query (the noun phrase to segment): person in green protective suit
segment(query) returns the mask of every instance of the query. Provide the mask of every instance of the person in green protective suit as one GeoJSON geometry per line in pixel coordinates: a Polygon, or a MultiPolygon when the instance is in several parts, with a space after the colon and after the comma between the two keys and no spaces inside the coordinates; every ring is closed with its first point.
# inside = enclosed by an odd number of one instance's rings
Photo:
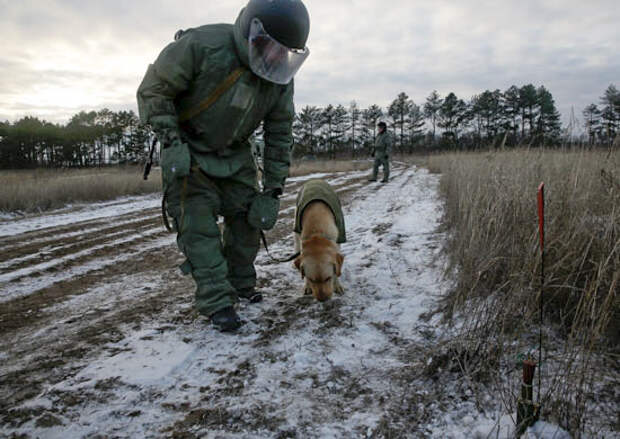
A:
{"type": "Polygon", "coordinates": [[[379,122],[378,125],[379,130],[375,142],[373,151],[374,158],[373,173],[369,181],[376,182],[380,166],[383,166],[383,174],[384,176],[381,182],[388,182],[389,178],[389,160],[392,148],[392,140],[391,136],[387,131],[387,125],[383,122],[379,122]]]}
{"type": "Polygon", "coordinates": [[[269,229],[275,223],[281,195],[288,173],[293,142],[292,123],[294,118],[293,77],[309,54],[306,44],[309,31],[309,15],[301,0],[250,0],[233,24],[214,24],[177,32],[175,38],[149,67],[137,92],[140,119],[151,126],[163,147],[161,163],[164,195],[167,213],[172,217],[179,247],[187,259],[181,267],[184,273],[192,275],[196,283],[196,305],[199,312],[210,317],[214,326],[221,331],[233,331],[242,324],[233,306],[241,297],[254,302],[262,300],[262,295],[255,289],[256,279],[254,263],[259,247],[259,229],[269,229]],[[261,191],[249,139],[262,122],[264,130],[264,171],[261,191]],[[217,223],[218,215],[224,218],[223,237],[217,223]]]}

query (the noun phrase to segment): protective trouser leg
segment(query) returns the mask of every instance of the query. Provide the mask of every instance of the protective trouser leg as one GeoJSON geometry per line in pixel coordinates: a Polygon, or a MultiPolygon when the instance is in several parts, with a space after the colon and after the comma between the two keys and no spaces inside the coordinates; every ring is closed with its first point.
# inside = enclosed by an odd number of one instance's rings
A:
{"type": "Polygon", "coordinates": [[[379,158],[375,158],[373,168],[372,180],[376,180],[378,175],[379,169],[380,164],[381,166],[381,161],[379,158]]]}
{"type": "Polygon", "coordinates": [[[387,181],[389,179],[390,171],[389,159],[384,159],[383,164],[383,171],[384,175],[383,180],[387,181]]]}
{"type": "Polygon", "coordinates": [[[233,305],[236,300],[236,292],[228,279],[228,266],[224,256],[220,231],[217,222],[217,217],[221,203],[220,197],[212,182],[198,170],[193,169],[189,177],[185,179],[178,179],[167,188],[168,206],[168,213],[173,217],[177,231],[177,244],[187,259],[181,267],[185,274],[191,273],[196,283],[196,305],[199,312],[208,316],[228,306],[233,305]]]}
{"type": "Polygon", "coordinates": [[[254,261],[257,255],[259,248],[259,231],[248,224],[246,214],[237,214],[237,215],[226,217],[225,225],[224,244],[224,252],[228,265],[228,278],[233,287],[239,290],[254,288],[256,284],[256,272],[254,266],[254,261]]]}
{"type": "Polygon", "coordinates": [[[253,264],[259,250],[260,237],[259,230],[251,226],[247,221],[247,209],[257,193],[256,187],[256,170],[252,167],[246,167],[241,169],[239,173],[229,179],[223,181],[220,186],[222,190],[222,213],[225,218],[224,243],[224,255],[228,264],[228,278],[233,287],[238,290],[254,288],[256,284],[256,272],[253,264]]]}

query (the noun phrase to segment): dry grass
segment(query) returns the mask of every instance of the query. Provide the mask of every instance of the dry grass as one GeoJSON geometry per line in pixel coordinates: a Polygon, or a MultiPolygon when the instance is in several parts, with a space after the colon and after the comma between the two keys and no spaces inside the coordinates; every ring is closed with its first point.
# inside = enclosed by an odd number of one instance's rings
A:
{"type": "Polygon", "coordinates": [[[293,163],[290,169],[289,176],[294,177],[317,173],[349,172],[371,169],[373,163],[368,160],[364,161],[338,160],[313,160],[311,161],[299,161],[293,163]]]}
{"type": "Polygon", "coordinates": [[[30,170],[0,171],[0,185],[2,189],[0,196],[0,212],[28,212],[43,211],[61,207],[74,202],[87,202],[108,200],[127,195],[137,195],[161,190],[161,177],[158,169],[153,169],[148,180],[144,181],[142,177],[142,169],[138,167],[128,167],[114,168],[110,167],[73,170],[48,170],[44,169],[30,170]]]}
{"type": "Polygon", "coordinates": [[[556,420],[578,437],[587,427],[588,413],[593,413],[596,397],[591,392],[604,381],[598,374],[610,372],[593,366],[598,353],[617,354],[620,324],[620,301],[617,293],[620,289],[620,153],[530,150],[524,151],[439,155],[428,160],[430,168],[442,173],[441,188],[445,201],[445,225],[450,236],[445,249],[457,284],[445,301],[445,315],[449,317],[459,315],[462,323],[450,347],[462,361],[464,374],[479,379],[483,376],[505,385],[506,374],[514,374],[507,387],[501,386],[507,408],[513,408],[518,372],[514,375],[517,356],[531,354],[538,359],[537,339],[541,258],[539,249],[536,200],[537,185],[544,180],[546,192],[546,221],[544,307],[545,337],[560,336],[561,343],[549,348],[543,361],[543,372],[547,378],[543,384],[543,416],[556,420]]]}
{"type": "MultiPolygon", "coordinates": [[[[0,212],[39,212],[62,207],[74,202],[88,202],[110,200],[121,196],[136,195],[161,191],[161,176],[159,168],[153,168],[148,180],[142,180],[142,167],[110,167],[101,168],[54,170],[43,169],[31,170],[0,171],[0,186],[3,190],[0,194],[0,212]]],[[[290,176],[298,176],[321,172],[345,172],[369,169],[372,164],[368,161],[318,160],[294,163],[291,167],[290,176]]]]}

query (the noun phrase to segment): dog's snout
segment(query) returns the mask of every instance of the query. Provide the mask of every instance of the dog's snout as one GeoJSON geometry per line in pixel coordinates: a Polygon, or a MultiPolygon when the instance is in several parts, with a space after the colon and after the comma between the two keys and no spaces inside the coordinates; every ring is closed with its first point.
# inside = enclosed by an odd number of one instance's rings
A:
{"type": "Polygon", "coordinates": [[[330,299],[332,295],[331,292],[320,290],[313,292],[315,293],[314,295],[317,300],[322,302],[330,299]]]}

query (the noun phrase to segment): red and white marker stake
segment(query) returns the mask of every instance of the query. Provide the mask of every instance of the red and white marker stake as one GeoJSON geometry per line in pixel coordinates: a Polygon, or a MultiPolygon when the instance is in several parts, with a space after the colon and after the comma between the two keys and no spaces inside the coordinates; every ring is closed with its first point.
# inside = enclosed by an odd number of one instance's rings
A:
{"type": "Polygon", "coordinates": [[[539,301],[540,305],[540,316],[539,339],[539,364],[538,373],[539,377],[538,394],[538,404],[541,405],[541,385],[542,363],[542,336],[543,314],[543,301],[544,279],[544,252],[545,230],[545,225],[544,210],[545,206],[544,189],[544,182],[541,182],[538,188],[538,206],[539,228],[539,232],[541,255],[541,288],[539,301]]]}

